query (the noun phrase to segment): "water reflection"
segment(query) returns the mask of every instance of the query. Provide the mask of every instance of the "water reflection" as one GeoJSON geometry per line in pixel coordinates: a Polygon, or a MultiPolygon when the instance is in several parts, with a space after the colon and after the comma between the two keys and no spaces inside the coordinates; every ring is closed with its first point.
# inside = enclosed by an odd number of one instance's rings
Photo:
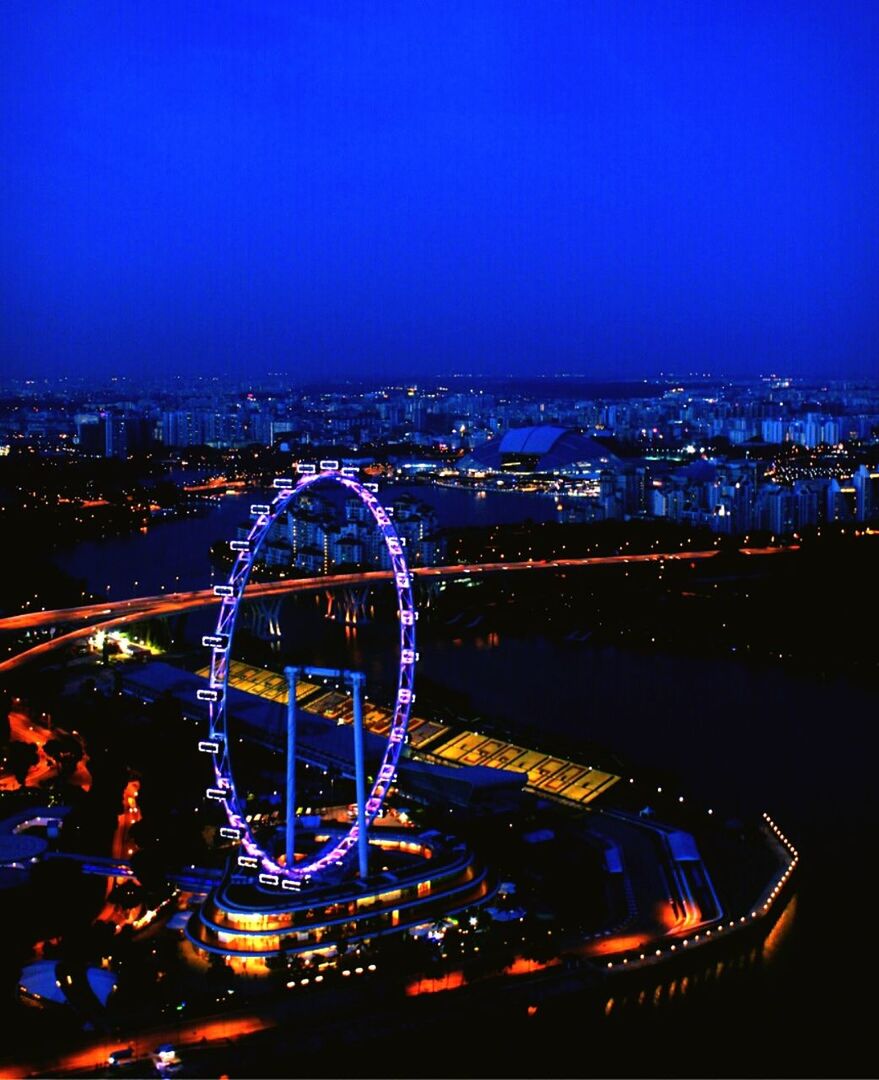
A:
{"type": "Polygon", "coordinates": [[[763,942],[762,955],[764,961],[770,963],[776,959],[780,950],[790,934],[796,917],[797,905],[797,898],[795,894],[790,900],[784,910],[763,942]]]}
{"type": "Polygon", "coordinates": [[[633,1010],[661,1008],[678,1003],[686,996],[734,978],[754,975],[767,964],[775,960],[786,941],[793,925],[796,911],[796,897],[793,897],[764,940],[757,944],[750,943],[739,952],[725,955],[693,968],[686,974],[677,973],[673,976],[647,986],[635,987],[608,997],[604,1002],[603,1010],[606,1017],[633,1010]]]}

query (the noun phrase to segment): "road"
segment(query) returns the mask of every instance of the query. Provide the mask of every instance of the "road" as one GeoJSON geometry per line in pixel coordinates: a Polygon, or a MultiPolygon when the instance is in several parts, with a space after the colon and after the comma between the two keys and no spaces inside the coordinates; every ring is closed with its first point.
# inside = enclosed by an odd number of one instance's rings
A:
{"type": "MultiPolygon", "coordinates": [[[[37,1076],[86,1070],[92,1075],[99,1075],[107,1066],[109,1054],[125,1045],[133,1048],[133,1059],[147,1063],[154,1048],[164,1043],[171,1043],[180,1049],[190,1045],[204,1045],[218,1040],[225,1042],[277,1026],[279,1021],[273,1016],[231,1014],[227,1016],[201,1018],[190,1023],[180,1022],[129,1038],[118,1035],[109,1038],[103,1035],[89,1039],[80,1048],[64,1052],[52,1057],[42,1057],[37,1048],[28,1064],[6,1063],[0,1064],[0,1076],[7,1078],[37,1076]]],[[[151,1067],[146,1070],[147,1075],[154,1073],[151,1067]]]]}
{"type": "MultiPolygon", "coordinates": [[[[64,645],[87,638],[100,629],[106,630],[147,618],[180,613],[219,603],[211,588],[184,592],[132,598],[121,601],[95,603],[69,608],[21,614],[0,619],[0,631],[15,632],[83,622],[87,625],[44,641],[0,662],[0,672],[12,669],[64,645]]],[[[629,564],[699,561],[717,557],[718,548],[694,551],[680,550],[671,552],[503,562],[455,564],[418,568],[412,572],[415,580],[517,571],[554,571],[629,564]]],[[[393,572],[382,570],[255,583],[248,587],[246,598],[252,600],[294,593],[365,585],[390,580],[393,572]]],[[[745,554],[775,555],[797,550],[798,545],[739,549],[745,554]]]]}

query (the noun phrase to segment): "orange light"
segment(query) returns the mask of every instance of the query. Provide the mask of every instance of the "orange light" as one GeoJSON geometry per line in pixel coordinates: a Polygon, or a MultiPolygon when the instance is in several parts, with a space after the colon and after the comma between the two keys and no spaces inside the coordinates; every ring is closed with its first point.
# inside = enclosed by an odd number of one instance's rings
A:
{"type": "Polygon", "coordinates": [[[547,961],[542,962],[528,958],[517,956],[512,963],[503,969],[503,973],[510,976],[531,973],[559,964],[560,962],[559,958],[553,958],[547,961]]]}
{"type": "Polygon", "coordinates": [[[591,944],[584,950],[590,955],[605,955],[635,950],[650,938],[648,934],[641,935],[620,935],[603,939],[591,944]]]}
{"type": "Polygon", "coordinates": [[[455,970],[443,977],[431,978],[424,978],[413,982],[407,985],[405,990],[406,996],[415,996],[457,989],[465,985],[466,981],[463,971],[455,970]]]}

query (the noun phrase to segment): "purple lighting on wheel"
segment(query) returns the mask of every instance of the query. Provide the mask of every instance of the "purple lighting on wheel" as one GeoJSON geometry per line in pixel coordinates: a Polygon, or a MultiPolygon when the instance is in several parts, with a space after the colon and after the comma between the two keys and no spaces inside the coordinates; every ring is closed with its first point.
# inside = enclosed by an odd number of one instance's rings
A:
{"type": "Polygon", "coordinates": [[[240,865],[259,866],[261,884],[295,888],[344,860],[357,849],[358,830],[356,823],[341,839],[332,841],[310,860],[304,860],[289,868],[279,863],[258,846],[239,802],[229,757],[227,733],[227,711],[229,658],[238,612],[255,560],[273,524],[304,489],[324,481],[340,484],[358,497],[368,507],[388,549],[397,599],[400,632],[397,690],[393,717],[380,767],[366,802],[366,824],[368,828],[379,813],[394,778],[406,735],[414,688],[416,615],[410,574],[399,537],[389,515],[369,486],[335,469],[318,472],[300,468],[298,480],[275,480],[273,486],[278,492],[269,507],[257,506],[261,511],[245,539],[233,547],[238,553],[225,586],[214,589],[221,601],[214,634],[204,636],[203,645],[212,649],[210,687],[218,696],[209,702],[209,742],[217,745],[217,752],[212,754],[217,785],[207,796],[223,803],[230,830],[241,843],[240,865]]]}

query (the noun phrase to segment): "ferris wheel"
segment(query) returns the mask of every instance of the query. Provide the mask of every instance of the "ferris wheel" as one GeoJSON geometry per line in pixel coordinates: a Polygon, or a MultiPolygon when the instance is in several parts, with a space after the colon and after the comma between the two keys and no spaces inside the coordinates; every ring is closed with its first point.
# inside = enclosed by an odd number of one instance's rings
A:
{"type": "MultiPolygon", "coordinates": [[[[276,494],[270,503],[251,505],[253,522],[246,538],[229,541],[236,558],[226,583],[213,586],[220,605],[214,633],[203,636],[203,644],[211,650],[209,685],[197,691],[198,699],[209,703],[209,736],[199,742],[199,749],[212,755],[216,783],[207,790],[207,797],[223,804],[228,824],[220,829],[222,836],[239,842],[238,865],[257,870],[260,885],[294,891],[345,863],[357,847],[365,851],[365,832],[379,814],[395,777],[408,726],[414,687],[416,614],[411,577],[401,542],[388,511],[381,505],[375,493],[377,486],[360,483],[352,470],[341,468],[336,461],[321,461],[319,466],[300,464],[298,479],[281,478],[272,482],[276,494]],[[386,746],[371,790],[361,796],[357,819],[341,837],[335,835],[321,850],[295,863],[289,850],[284,860],[259,845],[248,822],[236,788],[230,756],[228,732],[229,666],[238,615],[256,558],[275,522],[302,492],[324,482],[343,486],[367,507],[388,551],[396,596],[399,625],[399,648],[396,698],[386,746]]],[[[296,808],[288,804],[288,836],[293,834],[291,817],[296,808]]],[[[295,710],[295,695],[288,708],[295,710]]],[[[357,779],[361,789],[362,770],[357,779]]],[[[291,695],[296,681],[291,680],[291,695]]]]}

